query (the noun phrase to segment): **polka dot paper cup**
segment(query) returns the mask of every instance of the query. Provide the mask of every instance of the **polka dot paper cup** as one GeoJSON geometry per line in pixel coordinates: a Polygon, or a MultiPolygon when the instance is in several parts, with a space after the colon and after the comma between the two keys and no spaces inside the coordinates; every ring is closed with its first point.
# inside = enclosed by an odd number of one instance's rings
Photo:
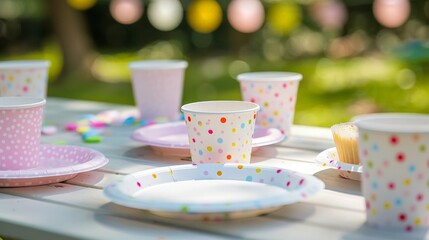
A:
{"type": "Polygon", "coordinates": [[[46,101],[42,98],[30,97],[0,97],[0,170],[18,170],[38,167],[40,163],[40,152],[39,148],[40,144],[40,133],[42,124],[43,110],[46,101]]]}
{"type": "Polygon", "coordinates": [[[252,143],[252,136],[254,132],[256,114],[260,107],[255,103],[240,101],[208,101],[206,102],[199,102],[187,104],[181,107],[184,114],[188,132],[192,161],[194,164],[207,163],[242,163],[246,164],[250,163],[252,143]]]}
{"type": "Polygon", "coordinates": [[[257,119],[256,124],[266,127],[273,127],[279,129],[284,134],[286,140],[290,135],[290,131],[293,121],[297,94],[299,83],[302,78],[302,75],[298,73],[286,72],[254,72],[250,73],[244,73],[237,76],[237,79],[240,83],[242,96],[243,100],[256,103],[261,106],[261,109],[257,119]]]}
{"type": "Polygon", "coordinates": [[[185,70],[189,64],[185,61],[181,60],[143,60],[143,61],[130,62],[129,67],[131,71],[134,96],[135,101],[140,113],[142,119],[154,119],[160,117],[165,117],[171,120],[178,120],[181,111],[179,110],[182,98],[183,86],[185,70]]]}
{"type": "Polygon", "coordinates": [[[50,62],[43,60],[19,60],[15,61],[6,61],[0,62],[0,96],[4,97],[7,96],[30,96],[35,97],[46,98],[48,82],[48,69],[50,66],[50,62]]]}
{"type": "Polygon", "coordinates": [[[428,209],[429,203],[429,115],[411,114],[375,114],[354,118],[359,130],[359,155],[363,166],[362,183],[362,190],[366,204],[367,222],[370,226],[400,229],[406,232],[429,227],[429,213],[428,209]]]}

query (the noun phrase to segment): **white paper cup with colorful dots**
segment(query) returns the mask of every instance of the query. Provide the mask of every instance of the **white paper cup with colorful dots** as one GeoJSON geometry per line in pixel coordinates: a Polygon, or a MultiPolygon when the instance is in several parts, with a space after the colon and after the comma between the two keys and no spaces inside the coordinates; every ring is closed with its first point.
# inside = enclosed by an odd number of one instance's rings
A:
{"type": "Polygon", "coordinates": [[[246,164],[250,163],[252,144],[252,136],[254,131],[256,115],[260,107],[254,103],[242,101],[208,101],[206,102],[199,102],[182,105],[182,109],[187,127],[191,153],[192,161],[194,164],[207,163],[241,163],[246,164]]]}
{"type": "Polygon", "coordinates": [[[0,97],[11,96],[28,96],[46,98],[48,82],[48,70],[50,66],[50,62],[45,60],[18,60],[14,61],[4,61],[0,62],[0,97]]]}
{"type": "Polygon", "coordinates": [[[177,120],[180,115],[180,107],[182,96],[185,70],[189,64],[183,60],[143,60],[141,61],[131,62],[129,65],[131,72],[134,97],[136,104],[140,112],[141,119],[154,119],[160,117],[165,117],[171,120],[177,120]]]}
{"type": "Polygon", "coordinates": [[[429,115],[417,114],[372,114],[354,118],[359,132],[359,156],[363,166],[362,181],[362,190],[366,205],[367,223],[372,226],[386,228],[390,227],[404,231],[412,231],[429,227],[429,115]]]}
{"type": "Polygon", "coordinates": [[[257,103],[261,108],[256,123],[264,127],[273,127],[279,129],[285,136],[285,140],[289,138],[290,134],[290,130],[293,123],[297,94],[300,80],[302,80],[302,75],[298,73],[288,72],[251,72],[237,75],[237,79],[240,83],[241,91],[243,100],[257,103]]]}
{"type": "Polygon", "coordinates": [[[0,170],[17,170],[33,168],[39,166],[40,160],[40,150],[39,152],[41,130],[43,114],[43,109],[46,101],[42,98],[32,97],[0,97],[0,170]]]}

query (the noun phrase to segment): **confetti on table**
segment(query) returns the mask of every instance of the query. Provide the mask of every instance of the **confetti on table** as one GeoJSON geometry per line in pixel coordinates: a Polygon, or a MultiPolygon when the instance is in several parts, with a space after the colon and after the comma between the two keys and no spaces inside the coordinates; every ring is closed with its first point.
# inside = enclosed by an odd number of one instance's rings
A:
{"type": "Polygon", "coordinates": [[[66,145],[67,143],[67,141],[63,140],[59,140],[61,141],[56,141],[51,144],[58,145],[66,145]]]}
{"type": "MultiPolygon", "coordinates": [[[[83,141],[87,143],[96,143],[101,142],[103,138],[102,135],[109,136],[113,135],[111,130],[106,131],[107,128],[112,125],[121,126],[146,126],[159,123],[165,123],[171,121],[165,117],[159,117],[155,119],[140,119],[140,115],[137,109],[132,109],[130,110],[125,110],[121,111],[115,110],[109,110],[96,114],[87,114],[80,117],[76,122],[72,123],[67,123],[64,127],[66,131],[72,132],[76,132],[80,134],[83,141]]],[[[183,113],[178,120],[183,120],[183,113]]]]}
{"type": "Polygon", "coordinates": [[[76,131],[77,127],[78,126],[74,123],[68,123],[65,125],[65,129],[68,131],[76,131]]]}
{"type": "Polygon", "coordinates": [[[88,126],[80,126],[75,130],[79,133],[82,134],[90,130],[90,127],[88,126]]]}
{"type": "Polygon", "coordinates": [[[94,135],[96,136],[91,136],[84,138],[83,137],[84,142],[89,143],[98,143],[102,141],[102,137],[98,135],[94,135]]]}
{"type": "Polygon", "coordinates": [[[42,135],[52,135],[56,134],[58,130],[56,126],[53,126],[50,125],[46,126],[42,126],[42,130],[41,131],[42,135]]]}

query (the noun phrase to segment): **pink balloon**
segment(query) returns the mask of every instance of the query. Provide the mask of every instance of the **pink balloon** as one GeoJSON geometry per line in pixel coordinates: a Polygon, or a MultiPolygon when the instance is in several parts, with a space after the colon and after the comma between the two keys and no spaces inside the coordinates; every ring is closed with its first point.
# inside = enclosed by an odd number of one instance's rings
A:
{"type": "Polygon", "coordinates": [[[249,33],[257,31],[262,25],[264,21],[265,15],[263,6],[259,0],[234,0],[229,4],[228,9],[227,16],[230,23],[233,28],[240,32],[249,33]]]}
{"type": "Polygon", "coordinates": [[[325,1],[316,1],[311,5],[310,9],[310,13],[315,22],[321,26],[332,29],[337,29],[343,27],[343,26],[347,20],[348,16],[346,8],[342,2],[335,0],[329,0],[325,1]]]}
{"type": "Polygon", "coordinates": [[[400,26],[405,23],[409,16],[410,12],[410,4],[408,0],[375,0],[373,6],[373,12],[375,17],[380,24],[386,27],[395,28],[400,26]]]}
{"type": "Polygon", "coordinates": [[[123,24],[131,24],[137,21],[142,17],[143,13],[143,8],[142,3],[138,0],[112,0],[110,4],[110,11],[113,18],[117,21],[123,24]]]}

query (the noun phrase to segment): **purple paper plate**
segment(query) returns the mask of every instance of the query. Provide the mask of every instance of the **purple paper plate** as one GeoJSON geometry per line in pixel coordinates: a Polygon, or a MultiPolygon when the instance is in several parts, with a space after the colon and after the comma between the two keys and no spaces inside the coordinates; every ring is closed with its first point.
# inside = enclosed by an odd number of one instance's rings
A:
{"type": "MultiPolygon", "coordinates": [[[[131,136],[133,140],[143,143],[152,147],[157,154],[164,155],[168,155],[186,157],[190,156],[188,135],[186,125],[184,121],[164,123],[146,126],[135,130],[131,136]]],[[[252,143],[253,151],[259,147],[277,143],[282,141],[284,139],[284,135],[277,128],[266,128],[256,125],[252,143]]]]}

